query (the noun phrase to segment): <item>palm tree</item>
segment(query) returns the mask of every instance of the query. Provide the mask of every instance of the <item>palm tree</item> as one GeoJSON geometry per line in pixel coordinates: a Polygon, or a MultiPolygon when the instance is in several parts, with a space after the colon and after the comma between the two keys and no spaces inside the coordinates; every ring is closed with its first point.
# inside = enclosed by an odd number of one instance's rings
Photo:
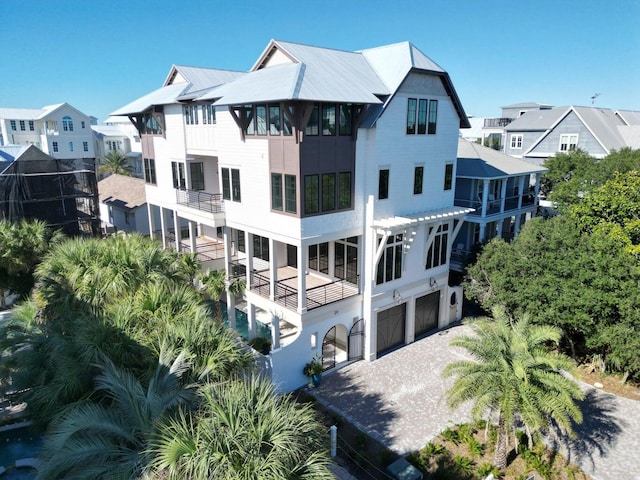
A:
{"type": "Polygon", "coordinates": [[[99,169],[99,173],[106,176],[113,174],[116,174],[130,176],[132,173],[132,169],[126,156],[121,152],[112,150],[106,154],[103,158],[99,169]]]}
{"type": "Polygon", "coordinates": [[[194,399],[192,386],[185,383],[184,375],[188,368],[188,363],[183,353],[173,359],[171,351],[164,350],[154,374],[145,388],[137,377],[126,371],[117,368],[113,363],[106,359],[96,380],[95,401],[81,403],[69,409],[51,424],[50,433],[45,440],[43,462],[38,469],[38,479],[61,478],[88,479],[103,478],[139,478],[150,458],[146,448],[155,434],[160,421],[181,405],[187,405],[194,399]]]}
{"type": "Polygon", "coordinates": [[[326,435],[324,427],[317,421],[309,404],[301,405],[288,396],[278,396],[269,382],[256,378],[206,385],[200,392],[200,407],[195,411],[190,412],[183,408],[165,423],[150,449],[154,458],[149,464],[157,478],[174,479],[209,479],[234,480],[238,478],[272,480],[280,479],[319,480],[333,477],[328,469],[329,462],[327,446],[323,440],[326,435]]]}
{"type": "Polygon", "coordinates": [[[548,350],[545,346],[550,343],[557,345],[561,336],[560,330],[552,326],[531,324],[528,317],[524,316],[517,321],[512,321],[503,307],[495,307],[493,311],[494,320],[484,319],[473,323],[471,327],[475,335],[455,338],[450,345],[466,348],[475,359],[454,361],[445,367],[444,377],[456,376],[456,380],[448,392],[448,403],[453,409],[468,401],[473,401],[472,413],[477,419],[487,412],[498,412],[498,435],[494,463],[497,468],[505,468],[507,459],[507,436],[518,419],[523,423],[531,446],[533,432],[538,432],[551,426],[553,422],[571,434],[573,422],[581,423],[582,414],[575,401],[585,398],[577,384],[561,372],[573,370],[574,364],[568,357],[548,350]]]}

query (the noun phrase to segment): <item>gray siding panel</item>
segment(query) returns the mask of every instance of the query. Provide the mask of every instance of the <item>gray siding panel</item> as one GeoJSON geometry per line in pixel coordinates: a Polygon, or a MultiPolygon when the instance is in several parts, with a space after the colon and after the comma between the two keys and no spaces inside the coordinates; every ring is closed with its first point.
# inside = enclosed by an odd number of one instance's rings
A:
{"type": "Polygon", "coordinates": [[[578,134],[578,148],[586,151],[593,155],[606,155],[607,153],[584,125],[574,112],[570,112],[542,141],[530,154],[551,154],[559,152],[560,144],[560,136],[563,134],[578,134]]]}

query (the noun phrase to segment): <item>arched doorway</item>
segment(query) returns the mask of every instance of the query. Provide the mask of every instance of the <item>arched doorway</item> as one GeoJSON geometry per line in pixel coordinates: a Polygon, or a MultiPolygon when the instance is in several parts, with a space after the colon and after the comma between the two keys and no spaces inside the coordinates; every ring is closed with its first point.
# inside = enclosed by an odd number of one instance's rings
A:
{"type": "Polygon", "coordinates": [[[339,363],[346,361],[348,357],[347,348],[347,333],[346,328],[342,325],[335,325],[326,334],[323,340],[322,349],[322,356],[323,370],[327,370],[335,367],[339,363]]]}

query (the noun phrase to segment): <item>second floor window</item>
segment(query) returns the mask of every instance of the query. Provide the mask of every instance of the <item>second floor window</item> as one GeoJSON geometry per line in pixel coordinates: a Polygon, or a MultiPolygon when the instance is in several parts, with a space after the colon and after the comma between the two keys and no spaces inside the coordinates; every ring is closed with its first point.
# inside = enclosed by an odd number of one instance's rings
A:
{"type": "Polygon", "coordinates": [[[228,200],[232,200],[236,202],[241,202],[240,177],[239,169],[221,168],[223,199],[228,200]]]}
{"type": "Polygon", "coordinates": [[[69,152],[73,152],[74,151],[74,147],[73,142],[68,142],[68,148],[69,152]]]}
{"type": "Polygon", "coordinates": [[[191,185],[192,190],[200,191],[205,190],[204,170],[204,166],[203,162],[190,162],[189,166],[191,185]]]}
{"type": "Polygon", "coordinates": [[[522,149],[523,138],[523,134],[512,134],[510,137],[510,148],[513,149],[522,149]]]}
{"type": "Polygon", "coordinates": [[[71,118],[72,117],[66,116],[62,118],[63,127],[63,131],[67,131],[72,132],[73,130],[73,122],[71,118]]]}
{"type": "Polygon", "coordinates": [[[407,119],[406,134],[436,134],[437,120],[438,101],[436,100],[409,98],[407,106],[407,119]]]}
{"type": "Polygon", "coordinates": [[[185,120],[186,125],[198,125],[198,110],[197,106],[192,105],[188,105],[183,107],[185,120]]]}
{"type": "Polygon", "coordinates": [[[389,196],[389,173],[390,173],[389,169],[381,169],[379,172],[379,184],[378,199],[387,199],[389,196]]]}
{"type": "Polygon", "coordinates": [[[452,189],[453,177],[453,164],[446,164],[445,167],[444,188],[444,190],[450,190],[452,189]]]}
{"type": "MultiPolygon", "coordinates": [[[[429,246],[425,266],[426,269],[433,268],[447,263],[447,256],[448,236],[449,224],[444,224],[439,226],[431,244],[429,246]]],[[[434,227],[428,229],[430,237],[434,227]]]]}
{"type": "MultiPolygon", "coordinates": [[[[403,234],[398,234],[389,236],[382,254],[377,266],[376,280],[376,284],[380,284],[401,278],[402,272],[402,255],[404,238],[403,234]]],[[[378,246],[382,240],[380,237],[378,240],[378,246]]]]}
{"type": "Polygon", "coordinates": [[[59,150],[58,142],[57,141],[53,141],[55,142],[52,142],[52,146],[53,152],[58,152],[59,150]]]}
{"type": "Polygon", "coordinates": [[[83,150],[84,152],[88,152],[89,151],[88,146],[88,142],[86,141],[84,141],[82,142],[83,146],[83,150]]]}
{"type": "Polygon", "coordinates": [[[34,131],[35,129],[34,121],[33,120],[29,120],[28,122],[29,128],[30,131],[34,131]]]}
{"type": "Polygon", "coordinates": [[[27,130],[26,129],[26,125],[24,120],[20,120],[19,122],[20,126],[20,130],[23,131],[27,130]]]}
{"type": "Polygon", "coordinates": [[[202,112],[203,124],[215,124],[216,122],[216,116],[215,107],[212,105],[202,105],[201,108],[202,112]]]}
{"type": "Polygon", "coordinates": [[[11,130],[16,131],[17,129],[17,125],[16,120],[10,120],[10,124],[11,130]]]}
{"type": "Polygon", "coordinates": [[[564,152],[568,152],[576,149],[578,142],[578,134],[564,134],[560,136],[560,144],[559,151],[564,152]]]}
{"type": "Polygon", "coordinates": [[[416,166],[414,169],[414,187],[413,191],[414,195],[421,194],[423,190],[423,180],[424,166],[416,166]]]}
{"type": "Polygon", "coordinates": [[[180,189],[184,190],[186,188],[185,165],[181,162],[172,162],[172,169],[173,189],[180,189]]]}
{"type": "Polygon", "coordinates": [[[144,158],[144,174],[145,182],[149,184],[156,185],[156,177],[155,164],[155,160],[151,158],[144,158]]]}

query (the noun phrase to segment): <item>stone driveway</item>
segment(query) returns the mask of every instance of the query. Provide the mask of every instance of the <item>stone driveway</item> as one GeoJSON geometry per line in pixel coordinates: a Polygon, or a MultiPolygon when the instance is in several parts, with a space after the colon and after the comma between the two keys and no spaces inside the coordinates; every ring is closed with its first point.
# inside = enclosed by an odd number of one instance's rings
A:
{"type": "MultiPolygon", "coordinates": [[[[445,394],[454,379],[443,379],[441,375],[444,366],[452,360],[469,358],[465,350],[448,346],[451,338],[471,332],[468,327],[459,325],[439,332],[384,356],[373,362],[357,362],[324,377],[319,388],[310,390],[317,400],[347,419],[389,448],[401,455],[419,449],[448,426],[470,420],[469,404],[451,412],[446,404],[445,394]]],[[[616,397],[583,385],[587,395],[582,407],[585,422],[576,428],[577,438],[570,442],[569,458],[599,480],[640,480],[640,402],[616,397]]]]}

